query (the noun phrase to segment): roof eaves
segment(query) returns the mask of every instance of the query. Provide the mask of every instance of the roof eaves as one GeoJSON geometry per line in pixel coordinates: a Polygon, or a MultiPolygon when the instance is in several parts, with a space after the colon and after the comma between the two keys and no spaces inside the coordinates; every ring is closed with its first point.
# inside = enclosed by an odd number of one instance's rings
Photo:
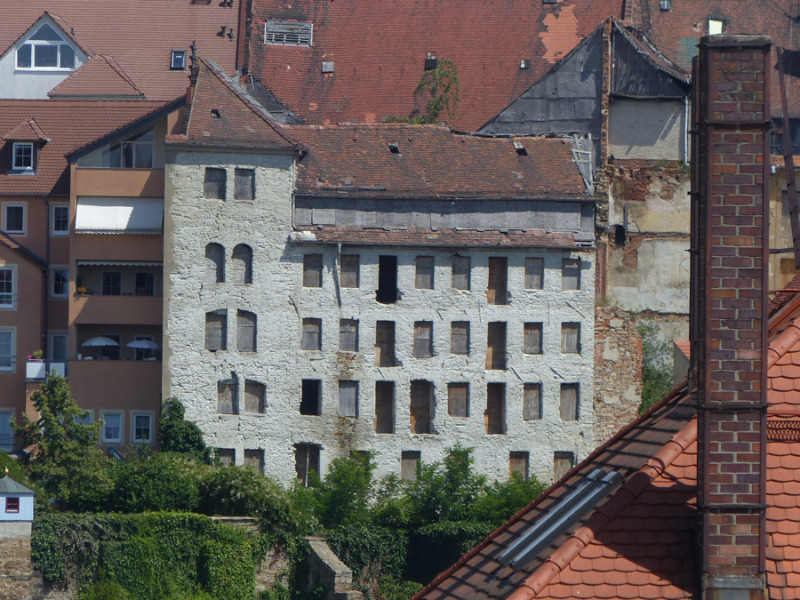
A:
{"type": "Polygon", "coordinates": [[[45,17],[49,18],[61,30],[64,35],[70,39],[82,52],[88,56],[92,55],[92,51],[79,42],[72,32],[73,28],[61,17],[52,14],[48,11],[45,11],[5,48],[0,53],[1,58],[16,44],[23,38],[45,17]]]}
{"type": "Polygon", "coordinates": [[[639,32],[641,36],[641,40],[635,38],[634,34],[616,20],[612,19],[613,24],[616,30],[631,44],[635,47],[639,47],[644,46],[649,52],[638,52],[643,59],[654,68],[687,86],[691,85],[691,75],[667,57],[650,42],[643,33],[639,32]],[[660,64],[650,55],[650,51],[660,59],[664,61],[665,65],[660,64]]]}
{"type": "Polygon", "coordinates": [[[25,258],[41,267],[42,269],[46,268],[46,261],[20,243],[4,231],[0,230],[0,243],[13,250],[25,258]]]}

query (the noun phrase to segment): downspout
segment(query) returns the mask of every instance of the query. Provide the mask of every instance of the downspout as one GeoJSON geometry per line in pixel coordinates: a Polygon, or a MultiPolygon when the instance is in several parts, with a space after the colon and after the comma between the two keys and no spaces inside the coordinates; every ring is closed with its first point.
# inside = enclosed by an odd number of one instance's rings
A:
{"type": "Polygon", "coordinates": [[[49,354],[48,349],[49,327],[49,289],[50,267],[50,248],[51,238],[49,229],[51,220],[49,194],[45,194],[43,198],[46,208],[46,218],[44,222],[46,239],[46,247],[44,277],[43,304],[43,335],[42,348],[46,361],[45,365],[46,369],[46,377],[49,373],[49,369],[52,358],[49,354]]]}
{"type": "Polygon", "coordinates": [[[687,94],[684,98],[684,116],[683,139],[683,144],[682,159],[683,163],[688,164],[690,159],[688,157],[689,153],[689,97],[687,94]]]}

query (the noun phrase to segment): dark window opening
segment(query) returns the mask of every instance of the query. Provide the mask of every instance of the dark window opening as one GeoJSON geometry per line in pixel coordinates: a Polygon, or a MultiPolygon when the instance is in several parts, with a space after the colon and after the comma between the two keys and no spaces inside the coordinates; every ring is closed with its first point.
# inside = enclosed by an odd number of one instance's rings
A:
{"type": "Polygon", "coordinates": [[[302,383],[300,411],[300,415],[317,416],[321,416],[321,380],[303,379],[302,383]]]}
{"type": "Polygon", "coordinates": [[[381,367],[390,367],[397,366],[395,354],[395,321],[376,321],[375,365],[381,367]]]}
{"type": "Polygon", "coordinates": [[[500,435],[506,433],[505,411],[505,383],[487,383],[487,406],[485,414],[485,426],[486,434],[493,435],[500,435]]]}
{"type": "Polygon", "coordinates": [[[376,381],[375,386],[375,433],[384,434],[390,434],[394,433],[394,412],[395,386],[394,382],[388,381],[376,381]]]}
{"type": "Polygon", "coordinates": [[[489,257],[489,267],[487,295],[487,300],[490,304],[503,305],[508,303],[507,284],[507,259],[503,257],[489,257]]]}
{"type": "Polygon", "coordinates": [[[432,425],[434,414],[434,408],[433,385],[430,381],[420,380],[415,380],[411,382],[410,391],[410,419],[411,433],[424,434],[434,433],[432,425]]]}
{"type": "Polygon", "coordinates": [[[485,367],[488,370],[506,370],[506,322],[491,322],[488,324],[487,349],[485,367]]]}
{"type": "Polygon", "coordinates": [[[320,468],[320,446],[313,444],[301,443],[295,445],[296,474],[298,479],[304,487],[309,487],[309,480],[318,477],[320,468]]]}
{"type": "Polygon", "coordinates": [[[376,292],[376,301],[383,304],[391,304],[397,302],[398,298],[397,279],[397,256],[383,255],[379,257],[378,289],[376,292]]]}

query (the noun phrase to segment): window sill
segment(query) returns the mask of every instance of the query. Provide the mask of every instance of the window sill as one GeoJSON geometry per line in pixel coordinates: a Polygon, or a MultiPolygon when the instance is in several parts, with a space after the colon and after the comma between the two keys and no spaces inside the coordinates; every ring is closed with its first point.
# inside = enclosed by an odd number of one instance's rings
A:
{"type": "Polygon", "coordinates": [[[7,175],[12,176],[18,175],[21,176],[35,176],[37,172],[33,169],[10,169],[7,173],[7,175]]]}

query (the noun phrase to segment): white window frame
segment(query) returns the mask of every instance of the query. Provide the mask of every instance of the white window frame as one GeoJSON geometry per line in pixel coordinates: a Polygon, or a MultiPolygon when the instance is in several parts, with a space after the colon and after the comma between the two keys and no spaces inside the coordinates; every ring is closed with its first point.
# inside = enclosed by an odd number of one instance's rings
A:
{"type": "Polygon", "coordinates": [[[98,418],[104,422],[101,432],[101,444],[122,444],[124,437],[124,411],[105,410],[101,410],[98,418]],[[106,436],[107,416],[119,416],[119,437],[115,438],[111,438],[106,436]]]}
{"type": "Polygon", "coordinates": [[[154,433],[155,415],[153,411],[133,411],[131,414],[131,430],[130,435],[131,443],[139,445],[149,444],[153,444],[154,440],[154,433]],[[137,417],[146,417],[150,420],[149,429],[149,438],[146,440],[137,440],[136,435],[136,423],[137,417]]]}
{"type": "Polygon", "coordinates": [[[44,22],[35,27],[35,28],[24,42],[18,46],[15,55],[15,69],[22,71],[63,71],[67,72],[76,70],[75,64],[78,58],[78,51],[73,45],[66,41],[59,31],[59,28],[52,24],[44,22]],[[50,47],[52,46],[57,47],[58,57],[58,66],[35,66],[36,47],[50,47]],[[45,26],[49,26],[56,34],[60,39],[60,41],[52,40],[36,40],[30,39],[45,26]],[[73,55],[73,62],[72,66],[65,67],[61,66],[61,46],[65,46],[69,47],[73,55]],[[19,54],[21,49],[27,46],[31,47],[31,66],[19,66],[19,54]]]}
{"type": "Polygon", "coordinates": [[[11,170],[14,172],[32,172],[35,170],[36,158],[36,150],[33,142],[13,142],[12,147],[12,161],[11,170]],[[26,148],[30,149],[30,165],[25,165],[18,163],[18,159],[17,150],[23,150],[26,148]]]}
{"type": "Polygon", "coordinates": [[[6,233],[20,235],[25,235],[27,228],[27,202],[1,202],[2,210],[2,228],[6,233]],[[10,230],[8,227],[8,216],[7,212],[9,208],[13,208],[16,207],[22,207],[22,229],[18,230],[10,230]]]}
{"type": "Polygon", "coordinates": [[[69,267],[65,265],[56,265],[50,267],[50,297],[63,299],[68,297],[69,293],[69,267]],[[60,273],[65,279],[64,289],[62,293],[57,293],[55,288],[56,280],[56,273],[60,273]]]}
{"type": "Polygon", "coordinates": [[[70,234],[70,210],[68,204],[53,204],[50,208],[50,235],[55,236],[65,236],[70,234]],[[57,209],[66,209],[67,214],[66,229],[61,230],[55,228],[56,220],[55,215],[57,209]]]}
{"type": "Polygon", "coordinates": [[[264,25],[264,44],[275,45],[310,47],[313,45],[313,23],[296,21],[268,20],[264,25]]]}
{"type": "Polygon", "coordinates": [[[18,295],[17,290],[18,285],[17,268],[17,264],[0,264],[0,270],[9,270],[11,273],[11,279],[10,302],[6,303],[2,300],[3,296],[5,293],[0,290],[0,310],[16,310],[17,298],[18,295]]]}
{"type": "Polygon", "coordinates": [[[9,365],[3,365],[0,361],[0,371],[5,372],[15,372],[17,352],[16,351],[16,327],[0,327],[0,334],[10,334],[10,346],[9,365]]]}
{"type": "Polygon", "coordinates": [[[186,60],[187,54],[186,50],[178,50],[174,49],[171,50],[170,65],[170,70],[177,70],[181,71],[185,70],[186,66],[186,60]]]}
{"type": "Polygon", "coordinates": [[[48,335],[48,354],[51,362],[66,362],[69,354],[68,341],[68,335],[66,331],[51,331],[48,335]],[[53,352],[55,345],[55,338],[64,338],[64,349],[65,353],[63,359],[59,357],[55,357],[53,352]]]}
{"type": "MultiPolygon", "coordinates": [[[[15,409],[0,409],[0,420],[7,423],[14,419],[15,413],[15,409]]],[[[7,452],[10,452],[14,450],[14,446],[15,436],[13,430],[9,427],[11,437],[10,444],[3,444],[0,438],[0,450],[3,450],[7,452]]]]}

